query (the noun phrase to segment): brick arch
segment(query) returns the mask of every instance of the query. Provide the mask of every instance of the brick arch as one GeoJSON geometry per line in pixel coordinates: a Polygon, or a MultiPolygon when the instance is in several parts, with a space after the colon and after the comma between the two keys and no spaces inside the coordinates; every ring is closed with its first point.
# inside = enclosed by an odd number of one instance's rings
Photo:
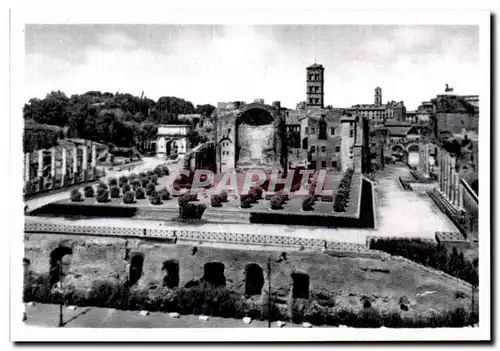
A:
{"type": "Polygon", "coordinates": [[[240,110],[240,112],[237,118],[241,115],[247,112],[252,109],[260,109],[264,110],[270,114],[273,118],[274,119],[277,112],[277,110],[272,107],[272,106],[260,103],[249,103],[251,104],[244,105],[240,110]]]}

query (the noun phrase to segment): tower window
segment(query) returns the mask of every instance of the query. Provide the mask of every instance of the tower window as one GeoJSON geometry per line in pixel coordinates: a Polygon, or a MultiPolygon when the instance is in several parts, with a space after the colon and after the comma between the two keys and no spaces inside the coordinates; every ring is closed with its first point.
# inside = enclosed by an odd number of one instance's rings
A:
{"type": "Polygon", "coordinates": [[[337,161],[333,160],[335,161],[332,161],[332,167],[335,168],[337,167],[337,161]]]}
{"type": "Polygon", "coordinates": [[[331,135],[335,135],[335,128],[333,127],[331,127],[331,135]]]}
{"type": "Polygon", "coordinates": [[[322,146],[321,148],[321,152],[325,153],[326,151],[326,146],[322,146]]]}
{"type": "Polygon", "coordinates": [[[310,152],[313,153],[317,152],[316,151],[316,150],[315,146],[311,146],[310,152]]]}
{"type": "Polygon", "coordinates": [[[309,103],[312,104],[313,103],[313,99],[311,98],[309,98],[309,103]]]}
{"type": "Polygon", "coordinates": [[[336,146],[335,148],[335,152],[340,152],[340,146],[336,146]]]}
{"type": "Polygon", "coordinates": [[[315,128],[311,128],[311,134],[314,135],[315,135],[315,128]]]}
{"type": "Polygon", "coordinates": [[[354,134],[354,132],[351,128],[349,135],[350,138],[353,138],[354,134]]]}
{"type": "Polygon", "coordinates": [[[319,104],[319,99],[317,97],[315,100],[316,105],[318,102],[319,104]]]}
{"type": "Polygon", "coordinates": [[[311,82],[313,79],[313,75],[311,74],[309,74],[309,78],[308,78],[311,82]]]}

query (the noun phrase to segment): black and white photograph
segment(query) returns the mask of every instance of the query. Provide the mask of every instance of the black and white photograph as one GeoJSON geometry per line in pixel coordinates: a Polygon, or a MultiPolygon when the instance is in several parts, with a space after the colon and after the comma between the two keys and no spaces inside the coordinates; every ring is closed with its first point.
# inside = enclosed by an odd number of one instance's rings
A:
{"type": "Polygon", "coordinates": [[[308,13],[275,17],[272,12],[252,17],[255,23],[233,21],[232,13],[199,19],[201,14],[143,11],[107,19],[103,11],[93,20],[92,12],[12,14],[11,91],[12,177],[11,195],[20,199],[11,221],[18,223],[11,253],[11,336],[19,341],[266,341],[489,340],[490,334],[490,15],[488,11],[393,13],[363,11],[329,12],[329,17],[308,13]]]}

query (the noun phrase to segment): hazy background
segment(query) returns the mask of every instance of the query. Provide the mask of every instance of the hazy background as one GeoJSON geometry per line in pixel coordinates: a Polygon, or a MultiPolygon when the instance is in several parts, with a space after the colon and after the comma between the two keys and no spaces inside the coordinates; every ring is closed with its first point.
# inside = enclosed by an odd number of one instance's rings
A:
{"type": "Polygon", "coordinates": [[[287,108],[294,108],[297,103],[305,100],[305,67],[315,62],[325,65],[325,103],[337,107],[345,107],[359,103],[373,103],[373,88],[380,85],[383,89],[383,100],[403,100],[409,109],[414,109],[421,102],[443,91],[445,82],[449,84],[460,94],[479,94],[479,67],[478,26],[363,26],[359,25],[339,26],[312,25],[308,26],[294,26],[148,25],[26,25],[25,100],[34,97],[42,97],[52,90],[62,90],[68,95],[94,90],[128,93],[139,96],[143,90],[149,98],[156,99],[161,96],[175,96],[189,100],[195,104],[240,100],[249,102],[256,98],[264,98],[268,103],[279,99],[287,108]]]}

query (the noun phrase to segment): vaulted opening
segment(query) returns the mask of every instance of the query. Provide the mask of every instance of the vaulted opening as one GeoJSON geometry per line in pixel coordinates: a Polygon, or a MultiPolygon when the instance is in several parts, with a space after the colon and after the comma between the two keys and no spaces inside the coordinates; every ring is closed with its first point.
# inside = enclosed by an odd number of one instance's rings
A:
{"type": "Polygon", "coordinates": [[[163,285],[168,287],[169,288],[174,288],[179,286],[179,262],[175,260],[168,260],[164,262],[163,263],[162,270],[165,274],[163,280],[163,285]]]}
{"type": "Polygon", "coordinates": [[[295,272],[291,275],[293,283],[292,293],[292,297],[295,298],[301,298],[308,299],[309,297],[309,281],[310,279],[308,274],[295,272]]]}
{"type": "Polygon", "coordinates": [[[144,255],[141,253],[132,253],[131,255],[129,272],[129,276],[127,284],[129,287],[135,285],[139,280],[142,275],[144,259],[144,255]]]}
{"type": "Polygon", "coordinates": [[[205,282],[217,287],[226,285],[226,279],[224,273],[225,267],[223,263],[219,262],[209,262],[204,265],[204,275],[202,279],[205,282]]]}
{"type": "Polygon", "coordinates": [[[49,276],[49,281],[51,285],[52,285],[60,281],[62,273],[64,275],[63,268],[63,256],[72,254],[72,249],[65,246],[60,245],[50,253],[50,258],[49,263],[50,267],[49,276]]]}
{"type": "Polygon", "coordinates": [[[260,295],[264,284],[264,277],[262,268],[258,265],[254,263],[247,265],[245,269],[245,295],[260,295]]]}

